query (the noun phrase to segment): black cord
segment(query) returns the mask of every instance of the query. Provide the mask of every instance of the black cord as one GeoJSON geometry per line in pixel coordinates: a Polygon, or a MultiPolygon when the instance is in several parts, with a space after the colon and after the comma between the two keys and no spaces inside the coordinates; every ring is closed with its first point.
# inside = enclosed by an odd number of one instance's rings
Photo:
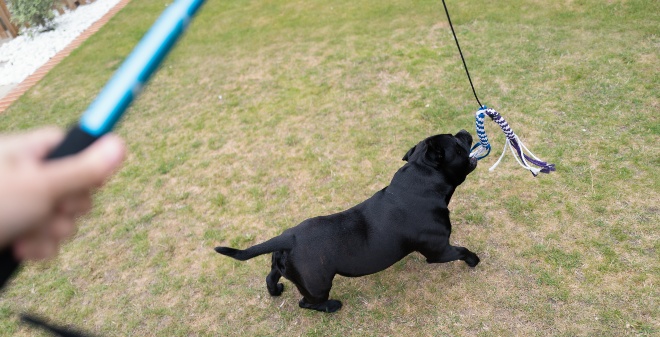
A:
{"type": "Polygon", "coordinates": [[[478,103],[480,108],[483,107],[478,97],[469,73],[467,65],[460,46],[455,32],[450,17],[445,1],[446,0],[442,0],[442,1],[448,21],[455,41],[460,55],[471,87],[475,98],[478,103]]]}

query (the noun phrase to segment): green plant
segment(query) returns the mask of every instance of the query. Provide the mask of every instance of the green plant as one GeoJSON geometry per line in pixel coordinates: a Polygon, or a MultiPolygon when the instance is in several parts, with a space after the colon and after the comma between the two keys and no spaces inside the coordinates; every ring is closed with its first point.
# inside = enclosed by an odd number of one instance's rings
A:
{"type": "Polygon", "coordinates": [[[19,26],[43,27],[43,29],[48,30],[53,28],[53,22],[54,16],[53,9],[55,5],[55,0],[9,0],[8,3],[12,17],[12,21],[19,26]]]}

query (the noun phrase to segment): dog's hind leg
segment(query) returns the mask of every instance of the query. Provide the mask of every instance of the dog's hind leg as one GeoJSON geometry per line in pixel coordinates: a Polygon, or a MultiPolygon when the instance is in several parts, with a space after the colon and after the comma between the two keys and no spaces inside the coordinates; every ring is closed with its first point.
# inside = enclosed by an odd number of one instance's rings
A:
{"type": "Polygon", "coordinates": [[[266,278],[266,283],[268,291],[271,296],[280,296],[284,289],[284,285],[278,282],[282,276],[278,264],[282,256],[282,252],[274,252],[272,256],[272,260],[271,271],[266,278]]]}
{"type": "Polygon", "coordinates": [[[281,275],[280,271],[276,269],[272,269],[266,278],[266,283],[268,291],[271,296],[280,296],[284,290],[284,286],[282,283],[278,283],[279,280],[282,275],[281,275]]]}
{"type": "Polygon", "coordinates": [[[334,275],[327,277],[319,275],[315,275],[309,278],[292,280],[299,290],[303,297],[299,302],[299,307],[328,313],[336,312],[343,306],[341,301],[329,299],[329,295],[334,275]]]}
{"type": "Polygon", "coordinates": [[[427,263],[440,263],[449,262],[457,260],[461,260],[465,262],[471,267],[475,267],[480,261],[479,257],[474,253],[464,247],[447,245],[443,251],[439,253],[435,252],[421,252],[427,259],[427,263]]]}

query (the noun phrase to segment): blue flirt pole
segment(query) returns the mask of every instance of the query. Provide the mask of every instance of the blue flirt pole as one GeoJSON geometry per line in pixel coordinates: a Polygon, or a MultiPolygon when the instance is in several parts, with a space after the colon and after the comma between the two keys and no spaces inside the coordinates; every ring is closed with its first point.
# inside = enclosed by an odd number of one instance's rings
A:
{"type": "MultiPolygon", "coordinates": [[[[133,50],[113,76],[86,110],[77,124],[69,130],[64,140],[45,159],[51,160],[78,153],[112,130],[135,98],[139,95],[142,89],[186,29],[188,25],[205,0],[177,0],[168,6],[133,50]]],[[[1,289],[21,264],[14,257],[10,246],[0,252],[0,287],[1,289]]]]}

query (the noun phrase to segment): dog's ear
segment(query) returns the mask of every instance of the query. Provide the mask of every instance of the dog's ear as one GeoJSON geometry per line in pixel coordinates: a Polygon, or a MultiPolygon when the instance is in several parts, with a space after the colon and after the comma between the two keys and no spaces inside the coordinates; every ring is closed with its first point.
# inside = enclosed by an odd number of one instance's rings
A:
{"type": "Polygon", "coordinates": [[[404,161],[408,161],[410,157],[414,152],[417,146],[418,145],[415,145],[406,153],[402,159],[404,161]]]}

